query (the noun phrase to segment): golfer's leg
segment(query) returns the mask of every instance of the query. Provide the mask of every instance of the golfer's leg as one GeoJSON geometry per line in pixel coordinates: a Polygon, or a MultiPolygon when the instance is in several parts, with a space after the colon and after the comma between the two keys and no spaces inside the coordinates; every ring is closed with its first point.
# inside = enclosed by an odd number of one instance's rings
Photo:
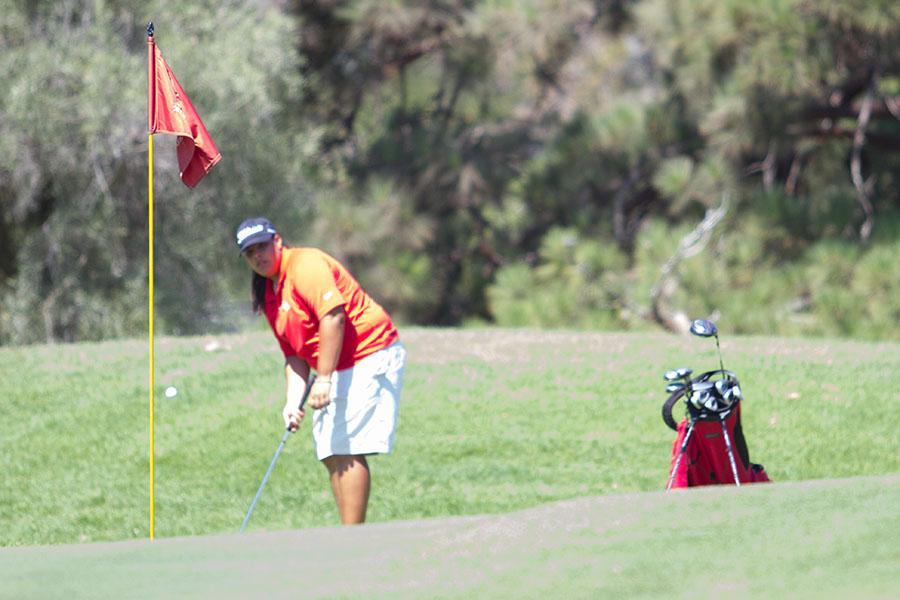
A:
{"type": "Polygon", "coordinates": [[[367,505],[370,489],[370,477],[368,465],[364,456],[341,455],[334,455],[323,460],[329,472],[331,485],[341,520],[342,524],[359,524],[365,521],[367,505]]]}

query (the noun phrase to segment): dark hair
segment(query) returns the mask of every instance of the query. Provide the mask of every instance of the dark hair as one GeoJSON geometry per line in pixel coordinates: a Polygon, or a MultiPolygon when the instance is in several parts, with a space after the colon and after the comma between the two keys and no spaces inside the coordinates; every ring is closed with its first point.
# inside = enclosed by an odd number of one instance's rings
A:
{"type": "Polygon", "coordinates": [[[251,292],[252,310],[254,314],[259,314],[264,311],[265,299],[265,289],[266,285],[269,280],[255,272],[252,273],[251,288],[251,292]]]}
{"type": "MultiPolygon", "coordinates": [[[[253,271],[251,281],[251,303],[253,314],[260,314],[264,312],[265,302],[265,294],[266,286],[270,280],[265,277],[253,271]]],[[[282,250],[290,247],[282,239],[282,250]]]]}

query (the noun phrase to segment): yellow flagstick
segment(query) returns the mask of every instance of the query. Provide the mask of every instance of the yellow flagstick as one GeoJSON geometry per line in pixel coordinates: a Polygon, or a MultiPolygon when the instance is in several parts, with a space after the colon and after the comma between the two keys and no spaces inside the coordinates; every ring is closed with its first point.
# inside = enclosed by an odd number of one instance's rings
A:
{"type": "Polygon", "coordinates": [[[152,21],[147,25],[148,47],[148,309],[149,349],[149,536],[152,541],[155,536],[155,480],[154,463],[155,459],[154,410],[155,367],[154,344],[154,222],[153,209],[154,205],[153,192],[153,135],[156,129],[155,116],[155,76],[154,27],[152,21]]]}
{"type": "Polygon", "coordinates": [[[150,495],[149,514],[149,531],[150,539],[154,540],[154,458],[155,454],[154,441],[154,390],[155,386],[154,375],[154,259],[153,172],[153,136],[151,132],[148,136],[148,236],[148,275],[149,341],[149,491],[150,495]]]}

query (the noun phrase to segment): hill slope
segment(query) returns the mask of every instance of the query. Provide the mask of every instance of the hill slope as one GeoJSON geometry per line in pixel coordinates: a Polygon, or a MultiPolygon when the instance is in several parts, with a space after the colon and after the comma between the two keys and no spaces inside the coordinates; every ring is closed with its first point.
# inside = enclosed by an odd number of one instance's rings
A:
{"type": "MultiPolygon", "coordinates": [[[[409,355],[396,448],[391,456],[372,459],[373,490],[368,517],[370,523],[452,516],[507,513],[560,500],[659,490],[665,485],[674,434],[660,420],[664,370],[687,365],[698,371],[718,365],[714,341],[652,333],[618,333],[487,329],[402,329],[409,355]]],[[[0,348],[0,547],[148,538],[148,418],[146,341],[125,340],[92,344],[0,348]]],[[[156,534],[158,538],[230,533],[239,525],[282,435],[283,365],[271,333],[262,331],[214,338],[163,338],[157,341],[156,444],[156,534]],[[176,385],[179,395],[167,399],[161,390],[176,385]]],[[[900,472],[896,424],[900,422],[900,397],[892,378],[900,369],[900,344],[721,336],[725,366],[739,373],[744,391],[743,426],[753,460],[762,463],[776,482],[886,475],[900,472]]],[[[308,423],[291,438],[252,517],[249,529],[309,529],[338,522],[325,471],[312,456],[308,423]]]]}
{"type": "Polygon", "coordinates": [[[47,547],[0,549],[0,596],[12,598],[155,598],[474,597],[547,598],[600,597],[897,597],[900,591],[896,573],[900,571],[900,516],[900,475],[732,487],[702,488],[668,494],[659,492],[619,494],[562,501],[504,515],[402,521],[351,528],[330,528],[47,547]]]}

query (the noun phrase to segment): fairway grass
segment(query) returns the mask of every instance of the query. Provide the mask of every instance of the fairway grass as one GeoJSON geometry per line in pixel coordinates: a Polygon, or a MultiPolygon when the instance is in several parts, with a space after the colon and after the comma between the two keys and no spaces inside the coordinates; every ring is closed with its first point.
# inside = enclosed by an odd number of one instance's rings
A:
{"type": "MultiPolygon", "coordinates": [[[[401,332],[409,354],[395,453],[372,459],[373,489],[368,518],[369,523],[507,513],[562,500],[660,490],[664,486],[674,433],[660,419],[665,369],[688,365],[698,371],[718,367],[714,341],[655,333],[592,333],[483,329],[410,329],[401,332]]],[[[146,539],[149,534],[149,445],[146,341],[128,340],[86,344],[0,348],[0,547],[146,539]]],[[[276,342],[267,331],[238,335],[157,340],[155,536],[162,538],[236,532],[282,435],[283,369],[276,342]],[[176,385],[179,395],[167,399],[162,390],[176,385]]],[[[751,455],[779,483],[900,473],[896,428],[900,420],[900,400],[893,376],[900,371],[900,344],[721,335],[725,366],[737,372],[744,390],[743,421],[751,455]]],[[[314,459],[307,422],[290,438],[247,528],[252,532],[328,527],[338,522],[325,471],[314,459]]]]}
{"type": "Polygon", "coordinates": [[[893,475],[835,480],[697,488],[688,491],[617,494],[561,501],[507,514],[395,522],[355,527],[172,538],[161,540],[0,549],[0,596],[7,598],[468,598],[633,598],[637,597],[820,598],[896,598],[900,593],[900,545],[895,534],[899,529],[900,476],[893,475]]]}

